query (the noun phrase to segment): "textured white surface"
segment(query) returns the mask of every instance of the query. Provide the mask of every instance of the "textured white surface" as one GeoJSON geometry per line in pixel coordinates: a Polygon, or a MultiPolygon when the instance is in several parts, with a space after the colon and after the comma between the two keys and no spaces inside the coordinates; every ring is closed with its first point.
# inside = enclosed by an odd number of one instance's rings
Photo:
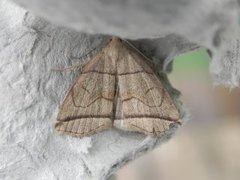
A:
{"type": "Polygon", "coordinates": [[[233,20],[238,21],[237,0],[152,0],[87,0],[40,0],[13,0],[16,2],[38,14],[54,23],[57,23],[65,26],[72,27],[79,31],[84,31],[94,33],[112,34],[127,38],[146,38],[160,36],[171,33],[177,33],[185,36],[193,40],[206,41],[208,37],[218,26],[231,24],[233,20]]]}
{"type": "MultiPolygon", "coordinates": [[[[47,19],[53,23],[73,28],[79,31],[93,33],[113,34],[126,38],[149,38],[163,36],[172,33],[181,35],[208,48],[213,52],[213,60],[210,68],[215,84],[221,84],[230,87],[237,87],[240,83],[239,81],[240,75],[234,71],[239,71],[239,67],[236,66],[236,63],[231,63],[233,59],[224,53],[230,50],[231,54],[236,54],[236,43],[234,39],[239,35],[235,33],[239,28],[239,0],[146,0],[70,0],[13,0],[35,13],[47,19]],[[221,38],[222,33],[218,34],[224,29],[230,29],[234,32],[224,36],[222,41],[221,48],[215,47],[215,37],[221,38]]],[[[239,60],[238,54],[234,57],[239,60]]]]}
{"type": "Polygon", "coordinates": [[[220,29],[218,33],[217,33],[215,37],[216,45],[217,49],[215,54],[216,54],[215,58],[213,58],[210,68],[210,70],[213,76],[214,83],[217,85],[224,85],[231,88],[238,87],[240,87],[240,28],[235,26],[231,26],[233,27],[224,28],[220,29]]]}
{"type": "MultiPolygon", "coordinates": [[[[161,138],[155,138],[147,137],[141,134],[110,130],[88,137],[82,139],[59,135],[53,132],[53,129],[59,105],[67,91],[78,75],[79,71],[52,72],[51,68],[64,67],[74,64],[78,64],[84,60],[83,56],[89,52],[95,53],[106,43],[109,37],[97,35],[89,35],[64,28],[52,25],[32,15],[26,11],[5,0],[1,0],[0,3],[0,81],[0,113],[1,117],[0,126],[1,131],[0,142],[0,179],[8,180],[29,179],[56,180],[55,179],[65,180],[84,179],[105,179],[112,173],[121,166],[160,144],[168,139],[175,130],[174,128],[161,138]]],[[[144,40],[136,41],[132,42],[143,52],[154,59],[160,65],[162,60],[167,56],[169,60],[176,54],[197,47],[196,45],[179,36],[170,35],[165,38],[145,41],[153,46],[144,46],[144,40]],[[167,43],[169,47],[162,46],[167,43]]],[[[166,84],[170,91],[177,94],[167,83],[166,84]]]]}
{"type": "MultiPolygon", "coordinates": [[[[1,117],[0,124],[0,179],[30,179],[53,180],[58,179],[62,180],[69,179],[104,179],[121,166],[168,139],[172,131],[161,138],[150,138],[140,134],[123,132],[115,130],[106,131],[91,137],[81,139],[58,135],[53,132],[55,120],[59,105],[68,89],[79,74],[77,71],[51,72],[51,68],[68,66],[78,64],[86,58],[80,58],[89,52],[96,53],[109,37],[100,35],[89,35],[53,25],[34,16],[6,0],[0,0],[0,113],[1,117]]],[[[176,54],[198,47],[180,35],[184,35],[190,39],[198,42],[217,51],[216,46],[212,41],[215,34],[222,28],[235,23],[237,15],[237,4],[234,0],[192,1],[188,0],[182,1],[167,0],[163,1],[152,0],[149,4],[144,1],[113,1],[80,1],[72,0],[68,1],[58,0],[58,5],[55,0],[41,1],[26,0],[21,2],[31,9],[55,23],[73,27],[77,30],[81,30],[94,33],[108,33],[130,38],[137,38],[162,37],[155,39],[144,39],[131,42],[145,54],[153,59],[159,67],[163,67],[167,72],[171,70],[171,66],[167,66],[176,54]],[[179,35],[173,35],[163,36],[171,32],[179,35]]],[[[227,67],[229,74],[234,67],[235,71],[239,73],[238,64],[230,63],[224,65],[228,58],[220,60],[214,59],[212,69],[217,78],[227,67]]],[[[176,92],[167,84],[169,91],[176,92]]],[[[230,76],[224,76],[227,83],[230,76]]],[[[230,84],[237,85],[236,81],[230,84]]],[[[233,63],[238,61],[234,58],[233,63]]]]}

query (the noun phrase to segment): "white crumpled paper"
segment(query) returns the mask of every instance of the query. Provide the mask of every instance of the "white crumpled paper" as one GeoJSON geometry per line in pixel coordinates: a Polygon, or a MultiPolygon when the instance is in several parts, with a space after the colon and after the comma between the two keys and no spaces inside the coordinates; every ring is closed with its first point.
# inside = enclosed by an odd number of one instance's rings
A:
{"type": "MultiPolygon", "coordinates": [[[[120,167],[169,139],[176,129],[174,128],[161,138],[151,138],[141,134],[110,130],[82,139],[59,135],[53,132],[55,121],[59,106],[67,91],[79,74],[78,71],[53,72],[51,68],[71,66],[89,60],[90,56],[98,52],[108,40],[110,36],[89,34],[76,31],[81,27],[81,23],[72,30],[65,27],[54,25],[42,19],[6,0],[0,0],[0,113],[1,117],[0,124],[0,179],[13,180],[17,179],[66,180],[82,179],[101,180],[106,179],[120,167]],[[88,57],[84,55],[91,53],[88,57]]],[[[199,47],[189,40],[195,41],[210,48],[215,49],[207,37],[211,37],[219,25],[219,21],[213,26],[209,26],[209,34],[201,30],[196,31],[198,23],[193,24],[185,22],[185,29],[189,29],[189,38],[183,27],[177,29],[180,18],[176,17],[171,24],[164,24],[164,35],[159,31],[158,37],[153,24],[152,29],[143,28],[140,33],[136,32],[137,25],[126,24],[125,30],[118,29],[119,25],[109,27],[100,25],[99,32],[106,32],[128,38],[141,38],[141,40],[128,40],[168,73],[171,71],[171,60],[179,54],[199,47]],[[175,27],[170,34],[166,33],[171,27],[175,27]],[[151,33],[155,38],[149,39],[151,33]]],[[[187,115],[180,102],[176,99],[183,119],[187,119],[187,115]]],[[[166,87],[177,98],[177,91],[171,88],[170,84],[166,83],[166,87]]],[[[89,6],[94,6],[94,1],[89,1],[89,6]]],[[[205,24],[204,17],[199,23],[205,24]]],[[[98,29],[88,31],[96,33],[98,29]]],[[[52,18],[56,17],[52,10],[52,18]]],[[[30,1],[28,5],[35,6],[30,1]]],[[[41,4],[47,1],[37,1],[41,4]]],[[[135,6],[135,10],[142,8],[135,6]]],[[[222,7],[220,2],[217,7],[222,7]]],[[[47,9],[52,7],[50,3],[47,9]]],[[[88,21],[93,24],[97,22],[88,21]]],[[[160,30],[160,26],[155,29],[160,30]]],[[[151,15],[154,16],[154,10],[151,15]]],[[[72,26],[66,23],[66,26],[72,26]]],[[[230,14],[227,18],[232,17],[230,14]]],[[[61,24],[59,20],[57,24],[61,24]]]]}

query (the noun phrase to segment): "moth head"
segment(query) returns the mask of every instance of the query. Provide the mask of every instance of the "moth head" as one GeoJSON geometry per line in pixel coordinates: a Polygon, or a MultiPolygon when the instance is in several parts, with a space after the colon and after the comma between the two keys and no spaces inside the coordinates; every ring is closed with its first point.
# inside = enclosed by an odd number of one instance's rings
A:
{"type": "Polygon", "coordinates": [[[111,42],[113,43],[117,43],[122,42],[122,39],[118,38],[120,37],[114,36],[111,38],[111,42]]]}

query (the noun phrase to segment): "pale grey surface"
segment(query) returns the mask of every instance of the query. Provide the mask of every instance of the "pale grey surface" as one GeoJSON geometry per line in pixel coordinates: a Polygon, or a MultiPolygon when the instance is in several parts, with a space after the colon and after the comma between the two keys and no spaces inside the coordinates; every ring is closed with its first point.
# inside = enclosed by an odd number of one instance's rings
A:
{"type": "MultiPolygon", "coordinates": [[[[59,135],[53,132],[55,121],[59,106],[63,99],[67,91],[79,74],[79,71],[52,72],[50,68],[63,67],[78,64],[87,58],[83,57],[90,52],[93,54],[100,50],[106,43],[109,37],[98,35],[89,35],[53,25],[4,0],[0,0],[0,5],[0,83],[0,128],[1,132],[0,141],[0,179],[7,180],[29,179],[54,180],[70,180],[87,179],[100,180],[105,179],[116,170],[120,167],[169,139],[176,128],[174,128],[161,138],[151,138],[141,134],[135,133],[124,132],[117,130],[110,130],[88,137],[82,139],[59,135]]],[[[170,35],[165,38],[146,41],[146,43],[152,42],[150,46],[144,46],[144,40],[132,42],[143,52],[150,57],[152,57],[160,66],[165,57],[171,60],[174,55],[192,48],[197,48],[197,44],[191,43],[180,36],[170,35]],[[169,49],[161,44],[169,43],[169,49]]],[[[184,120],[188,117],[179,105],[184,120]]],[[[174,93],[179,94],[168,85],[169,90],[174,93]]]]}
{"type": "Polygon", "coordinates": [[[177,33],[181,35],[185,35],[193,40],[198,39],[208,40],[206,36],[221,25],[227,25],[231,24],[234,18],[237,22],[237,1],[233,0],[149,0],[87,0],[40,0],[13,0],[16,2],[38,14],[54,23],[57,23],[65,26],[72,27],[79,31],[84,31],[93,33],[114,34],[122,37],[137,38],[146,38],[160,36],[171,33],[177,33]],[[231,11],[226,10],[227,6],[231,11]]]}
{"type": "MultiPolygon", "coordinates": [[[[229,43],[230,39],[235,39],[232,35],[225,36],[228,45],[222,45],[221,49],[216,49],[214,37],[218,36],[218,32],[222,30],[234,27],[233,31],[239,30],[239,1],[235,0],[86,0],[27,0],[13,0],[35,13],[47,19],[53,23],[74,28],[79,31],[91,33],[100,33],[117,35],[126,38],[143,38],[162,37],[171,33],[178,34],[187,38],[193,42],[196,42],[214,52],[213,60],[210,71],[212,75],[214,83],[231,87],[236,87],[240,85],[239,79],[240,75],[234,71],[239,71],[239,67],[236,67],[236,63],[232,63],[232,58],[227,56],[224,52],[229,50],[233,46],[235,46],[236,42],[229,43]]],[[[230,53],[235,54],[236,50],[230,53]]]]}
{"type": "Polygon", "coordinates": [[[212,75],[214,81],[213,81],[215,85],[223,85],[229,87],[229,88],[240,87],[240,30],[238,26],[229,26],[231,27],[221,29],[216,35],[215,39],[216,43],[216,48],[215,59],[214,57],[211,63],[210,70],[210,71],[212,75]]]}
{"type": "MultiPolygon", "coordinates": [[[[87,58],[82,57],[89,52],[96,53],[108,40],[108,36],[94,35],[89,35],[54,25],[34,16],[6,0],[0,0],[0,113],[1,117],[0,124],[1,135],[0,140],[0,179],[40,179],[44,180],[67,179],[104,179],[121,166],[168,139],[169,135],[159,139],[146,137],[143,135],[112,130],[101,133],[90,138],[79,139],[66,136],[60,136],[54,133],[53,129],[59,105],[68,89],[79,74],[77,71],[53,72],[49,69],[78,64],[87,58]]],[[[218,34],[228,40],[229,36],[233,37],[230,42],[234,42],[234,37],[232,33],[214,33],[231,26],[238,36],[238,26],[233,25],[238,20],[237,3],[232,0],[221,1],[217,0],[183,1],[176,0],[166,1],[159,1],[155,0],[153,4],[143,0],[131,0],[132,5],[123,11],[128,1],[115,1],[113,10],[105,11],[111,1],[80,1],[74,0],[68,1],[58,0],[60,6],[56,5],[57,0],[39,1],[23,0],[25,6],[47,18],[53,23],[73,27],[78,31],[82,30],[93,33],[108,33],[128,38],[139,38],[145,40],[131,41],[141,51],[156,62],[160,67],[164,65],[165,70],[170,71],[171,67],[167,66],[176,54],[199,47],[193,41],[212,49],[215,54],[211,65],[211,70],[219,83],[224,83],[231,79],[233,86],[239,85],[239,60],[233,57],[229,64],[229,56],[220,60],[215,56],[225,57],[224,52],[227,48],[232,52],[231,43],[228,45],[224,43],[218,44],[218,39],[214,35],[218,34]],[[157,39],[147,39],[151,37],[157,37],[157,39]]]]}

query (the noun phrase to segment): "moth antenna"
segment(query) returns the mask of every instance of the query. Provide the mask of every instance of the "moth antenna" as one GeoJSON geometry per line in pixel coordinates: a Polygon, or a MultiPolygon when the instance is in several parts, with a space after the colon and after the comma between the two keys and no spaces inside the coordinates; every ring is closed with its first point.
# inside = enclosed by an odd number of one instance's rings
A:
{"type": "Polygon", "coordinates": [[[54,71],[60,71],[60,72],[68,70],[77,70],[75,69],[82,71],[82,67],[86,64],[85,63],[83,64],[73,65],[66,67],[52,68],[49,70],[54,71]]]}
{"type": "MultiPolygon", "coordinates": [[[[77,59],[81,60],[85,59],[85,60],[89,58],[90,59],[92,54],[93,56],[98,53],[95,51],[99,51],[99,52],[105,47],[108,42],[106,43],[102,42],[99,44],[91,50],[84,55],[80,57],[75,57],[71,56],[66,58],[69,60],[73,59],[77,59]],[[100,47],[99,49],[101,43],[102,45],[101,49],[100,47]],[[95,52],[97,53],[94,53],[95,52]]],[[[81,73],[82,71],[82,69],[85,64],[87,64],[87,62],[82,62],[84,63],[81,63],[77,65],[73,65],[65,67],[53,68],[51,68],[51,71],[62,71],[60,72],[67,70],[80,70],[81,73]]]]}
{"type": "Polygon", "coordinates": [[[145,55],[137,48],[131,43],[127,40],[125,39],[122,40],[125,42],[135,50],[140,54],[147,60],[151,63],[153,63],[153,62],[150,58],[145,55]]]}

